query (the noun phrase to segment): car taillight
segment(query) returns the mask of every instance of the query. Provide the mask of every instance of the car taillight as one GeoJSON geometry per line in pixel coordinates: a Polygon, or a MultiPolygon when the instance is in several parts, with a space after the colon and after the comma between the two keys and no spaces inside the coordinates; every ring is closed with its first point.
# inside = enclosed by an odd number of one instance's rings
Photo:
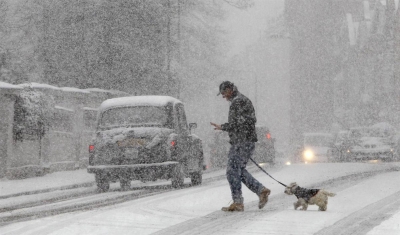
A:
{"type": "Polygon", "coordinates": [[[89,145],[89,153],[90,153],[94,152],[95,148],[95,146],[93,145],[89,145]]]}
{"type": "Polygon", "coordinates": [[[267,139],[271,139],[271,134],[269,133],[267,133],[266,136],[267,139]]]}
{"type": "Polygon", "coordinates": [[[176,145],[176,141],[171,141],[170,145],[171,143],[171,147],[175,147],[176,145]]]}

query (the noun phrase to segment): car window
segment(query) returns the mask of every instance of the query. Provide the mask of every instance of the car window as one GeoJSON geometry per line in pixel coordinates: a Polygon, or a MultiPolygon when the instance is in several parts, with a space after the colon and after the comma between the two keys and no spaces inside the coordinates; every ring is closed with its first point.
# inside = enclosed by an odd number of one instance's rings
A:
{"type": "Polygon", "coordinates": [[[101,117],[100,124],[101,127],[119,126],[132,125],[160,125],[164,126],[168,125],[169,121],[168,116],[168,110],[166,107],[148,106],[136,106],[134,107],[123,107],[110,109],[104,112],[101,117]]]}
{"type": "Polygon", "coordinates": [[[177,104],[176,106],[176,110],[178,122],[178,128],[182,131],[188,131],[188,129],[186,117],[184,110],[184,108],[182,104],[177,104]]]}

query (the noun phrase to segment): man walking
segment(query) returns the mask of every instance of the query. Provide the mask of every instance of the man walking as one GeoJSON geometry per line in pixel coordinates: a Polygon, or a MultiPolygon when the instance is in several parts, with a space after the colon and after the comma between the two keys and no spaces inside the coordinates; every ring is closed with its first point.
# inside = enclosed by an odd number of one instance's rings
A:
{"type": "Polygon", "coordinates": [[[230,186],[233,203],[228,207],[223,207],[222,211],[244,211],[241,183],[242,182],[253,192],[259,196],[259,209],[262,209],[268,201],[268,197],[271,191],[265,187],[259,182],[245,169],[248,161],[255,149],[255,142],[257,142],[257,137],[255,129],[256,120],[255,111],[251,101],[245,96],[240,93],[232,82],[226,81],[220,83],[218,95],[222,93],[222,97],[231,102],[229,112],[228,123],[220,125],[211,122],[215,130],[228,131],[231,145],[228,156],[228,161],[226,175],[230,186]]]}

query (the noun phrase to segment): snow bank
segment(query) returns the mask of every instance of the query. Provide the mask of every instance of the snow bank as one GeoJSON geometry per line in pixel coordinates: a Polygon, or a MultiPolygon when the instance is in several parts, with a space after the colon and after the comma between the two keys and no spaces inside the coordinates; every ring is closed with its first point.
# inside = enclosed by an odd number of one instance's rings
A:
{"type": "Polygon", "coordinates": [[[15,89],[22,89],[22,87],[20,86],[7,83],[3,82],[0,81],[0,88],[15,89]]]}
{"type": "Polygon", "coordinates": [[[60,88],[58,87],[47,84],[44,84],[32,82],[33,83],[26,83],[20,84],[18,85],[24,87],[37,88],[52,89],[56,90],[60,90],[60,88]]]}
{"type": "Polygon", "coordinates": [[[61,89],[62,91],[71,92],[86,93],[90,93],[90,91],[85,90],[77,88],[71,87],[62,87],[61,89]]]}

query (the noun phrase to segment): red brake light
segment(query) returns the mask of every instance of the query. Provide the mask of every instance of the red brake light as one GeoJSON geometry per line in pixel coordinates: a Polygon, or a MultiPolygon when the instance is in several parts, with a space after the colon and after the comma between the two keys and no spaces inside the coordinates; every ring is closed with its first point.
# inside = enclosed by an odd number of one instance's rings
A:
{"type": "Polygon", "coordinates": [[[176,141],[171,141],[170,145],[171,143],[171,147],[175,147],[176,143],[176,141]]]}
{"type": "Polygon", "coordinates": [[[93,145],[89,145],[89,152],[93,152],[95,148],[95,146],[93,145]]]}
{"type": "Polygon", "coordinates": [[[267,133],[266,136],[267,139],[271,139],[271,134],[269,133],[267,133]]]}

